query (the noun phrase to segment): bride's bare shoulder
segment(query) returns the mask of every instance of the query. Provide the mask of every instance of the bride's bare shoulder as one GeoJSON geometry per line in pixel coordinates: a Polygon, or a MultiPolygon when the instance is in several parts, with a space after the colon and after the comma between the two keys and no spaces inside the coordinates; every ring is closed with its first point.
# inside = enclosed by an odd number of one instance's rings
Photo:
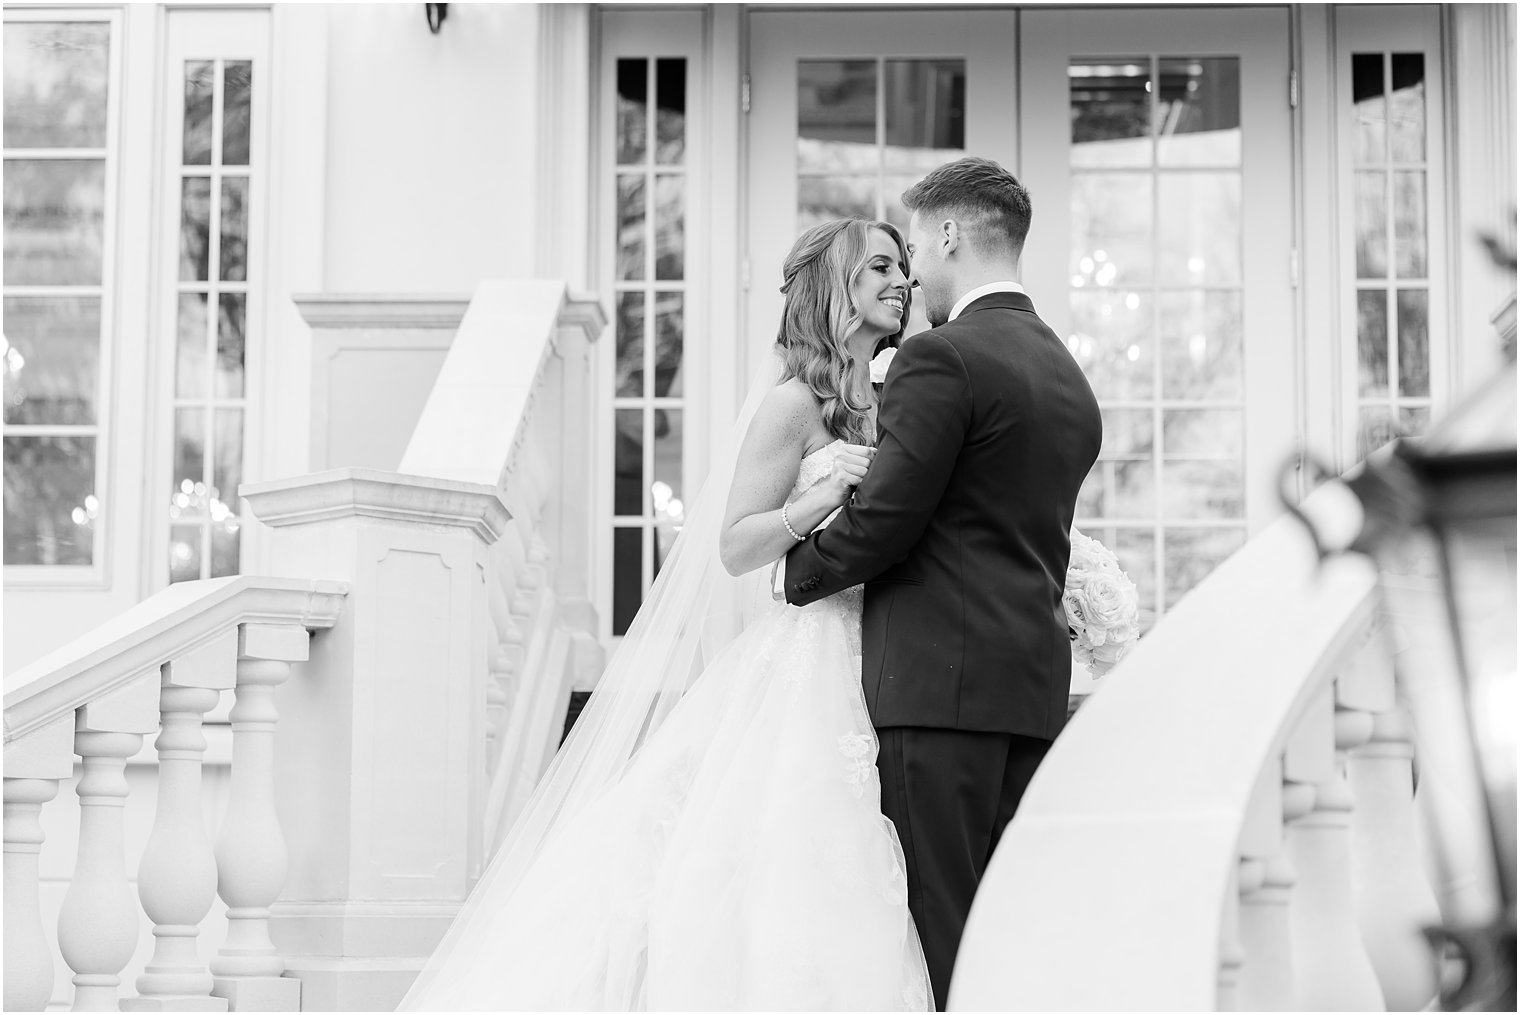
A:
{"type": "Polygon", "coordinates": [[[778,384],[767,393],[754,415],[746,440],[753,447],[763,447],[777,451],[785,448],[798,455],[812,447],[817,436],[823,432],[819,405],[816,398],[806,384],[798,378],[792,378],[778,384]]]}

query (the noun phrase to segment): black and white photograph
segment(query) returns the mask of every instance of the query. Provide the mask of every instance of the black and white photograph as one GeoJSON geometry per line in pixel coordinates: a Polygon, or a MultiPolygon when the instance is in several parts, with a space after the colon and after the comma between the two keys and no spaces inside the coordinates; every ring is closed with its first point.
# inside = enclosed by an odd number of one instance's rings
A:
{"type": "Polygon", "coordinates": [[[4,1011],[1515,1011],[1517,838],[1516,5],[1509,3],[458,3],[53,0],[3,3],[4,1011]]]}

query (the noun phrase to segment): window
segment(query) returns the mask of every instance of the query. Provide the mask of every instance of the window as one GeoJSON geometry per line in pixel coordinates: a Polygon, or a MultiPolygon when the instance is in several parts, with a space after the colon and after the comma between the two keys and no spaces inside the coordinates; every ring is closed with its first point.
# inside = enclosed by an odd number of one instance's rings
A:
{"type": "Polygon", "coordinates": [[[96,574],[103,563],[109,357],[117,127],[116,79],[118,22],[115,15],[48,13],[6,13],[4,39],[4,336],[0,343],[4,374],[4,564],[8,566],[79,569],[55,574],[96,574]]]}
{"type": "Polygon", "coordinates": [[[615,163],[616,243],[613,289],[615,307],[614,448],[612,578],[612,634],[624,635],[681,529],[687,492],[683,467],[687,410],[685,333],[687,306],[687,59],[633,57],[616,59],[615,163]]]}
{"type": "Polygon", "coordinates": [[[248,59],[187,59],[174,69],[183,95],[176,191],[179,211],[177,272],[175,278],[172,469],[167,511],[170,524],[169,571],[171,582],[235,574],[239,571],[241,525],[238,486],[242,480],[245,422],[247,414],[246,353],[249,330],[251,188],[254,162],[253,113],[255,65],[248,59]]]}
{"type": "Polygon", "coordinates": [[[876,59],[859,60],[798,60],[798,233],[823,221],[844,217],[861,217],[889,221],[905,230],[908,217],[899,196],[930,170],[964,154],[966,73],[965,60],[876,59]]]}
{"type": "Polygon", "coordinates": [[[1068,65],[1070,108],[1071,237],[1068,287],[1071,327],[1067,342],[1101,402],[1104,443],[1077,504],[1077,525],[1112,548],[1137,584],[1146,628],[1246,540],[1241,91],[1239,58],[1137,54],[1128,58],[1074,59],[1068,65]]]}
{"type": "Polygon", "coordinates": [[[1396,437],[1422,433],[1429,421],[1431,409],[1431,264],[1428,214],[1429,176],[1424,53],[1417,52],[1355,52],[1351,55],[1352,155],[1356,344],[1356,458],[1361,458],[1396,437]]]}

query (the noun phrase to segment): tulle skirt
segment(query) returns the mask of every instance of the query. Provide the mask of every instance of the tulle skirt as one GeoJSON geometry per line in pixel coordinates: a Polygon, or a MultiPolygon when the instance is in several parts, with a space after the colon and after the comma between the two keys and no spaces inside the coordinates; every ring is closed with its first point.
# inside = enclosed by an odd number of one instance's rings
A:
{"type": "Polygon", "coordinates": [[[905,869],[894,827],[881,813],[875,739],[859,681],[859,589],[801,609],[778,604],[757,620],[712,663],[608,792],[556,830],[509,900],[484,900],[474,934],[491,960],[468,968],[444,968],[418,1007],[458,1010],[932,1010],[927,972],[907,905],[905,869]]]}

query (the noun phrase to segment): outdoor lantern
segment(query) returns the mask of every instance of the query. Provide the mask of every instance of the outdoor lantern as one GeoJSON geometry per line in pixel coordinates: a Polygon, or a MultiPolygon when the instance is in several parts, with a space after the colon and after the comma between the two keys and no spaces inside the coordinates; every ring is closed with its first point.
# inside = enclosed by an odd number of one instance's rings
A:
{"type": "Polygon", "coordinates": [[[1347,550],[1368,554],[1378,566],[1382,618],[1394,653],[1399,695],[1409,709],[1414,723],[1416,780],[1437,867],[1443,926],[1426,930],[1438,957],[1455,958],[1461,971],[1442,982],[1442,1010],[1516,1010],[1516,735],[1520,722],[1520,693],[1516,672],[1516,376],[1514,362],[1423,438],[1399,440],[1375,453],[1345,481],[1360,502],[1365,522],[1347,550]]]}

